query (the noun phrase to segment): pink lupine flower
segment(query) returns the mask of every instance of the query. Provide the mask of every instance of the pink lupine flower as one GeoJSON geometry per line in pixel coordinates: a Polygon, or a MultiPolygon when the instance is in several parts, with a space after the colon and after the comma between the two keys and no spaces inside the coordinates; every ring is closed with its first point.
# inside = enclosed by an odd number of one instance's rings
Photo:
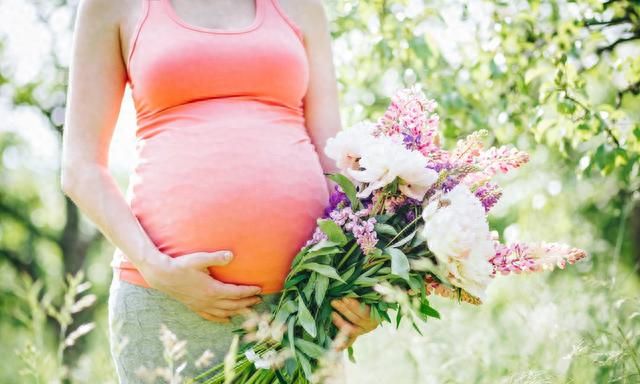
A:
{"type": "Polygon", "coordinates": [[[361,248],[364,254],[367,255],[373,251],[378,241],[376,232],[372,231],[364,234],[363,236],[359,237],[357,241],[361,248]]]}
{"type": "Polygon", "coordinates": [[[492,147],[485,151],[479,160],[478,165],[484,169],[484,175],[491,177],[499,172],[504,173],[517,168],[528,162],[529,156],[526,152],[520,151],[515,148],[510,148],[503,146],[498,148],[492,147]]]}
{"type": "Polygon", "coordinates": [[[435,110],[437,103],[433,100],[427,99],[420,89],[416,86],[412,88],[401,90],[394,94],[390,104],[383,116],[379,118],[376,124],[375,136],[383,135],[392,137],[395,136],[401,136],[404,143],[408,149],[417,150],[424,154],[437,148],[439,116],[431,113],[435,110]]]}
{"type": "Polygon", "coordinates": [[[479,187],[475,190],[475,194],[482,203],[484,207],[486,212],[489,212],[491,208],[495,205],[502,195],[502,191],[498,185],[488,182],[479,187]]]}
{"type": "Polygon", "coordinates": [[[567,263],[573,264],[587,255],[584,250],[559,243],[542,242],[529,244],[525,243],[515,243],[508,245],[502,244],[496,241],[495,243],[496,254],[490,261],[494,267],[493,275],[499,272],[504,275],[511,273],[534,272],[548,270],[552,270],[556,268],[564,269],[567,263]]]}
{"type": "Polygon", "coordinates": [[[481,156],[484,146],[481,140],[488,135],[488,131],[483,129],[472,133],[464,139],[458,141],[455,149],[452,154],[452,159],[458,162],[470,164],[475,163],[477,158],[481,156]]]}

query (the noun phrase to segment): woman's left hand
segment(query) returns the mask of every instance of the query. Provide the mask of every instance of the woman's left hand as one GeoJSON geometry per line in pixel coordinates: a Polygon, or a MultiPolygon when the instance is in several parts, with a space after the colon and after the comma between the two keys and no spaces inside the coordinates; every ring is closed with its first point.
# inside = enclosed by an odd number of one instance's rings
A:
{"type": "Polygon", "coordinates": [[[373,320],[370,315],[370,308],[367,304],[362,304],[354,298],[346,298],[339,299],[335,299],[331,302],[331,306],[336,310],[332,314],[332,321],[339,329],[347,334],[347,341],[337,346],[340,351],[352,345],[358,336],[369,332],[373,330],[379,325],[377,321],[373,320]]]}

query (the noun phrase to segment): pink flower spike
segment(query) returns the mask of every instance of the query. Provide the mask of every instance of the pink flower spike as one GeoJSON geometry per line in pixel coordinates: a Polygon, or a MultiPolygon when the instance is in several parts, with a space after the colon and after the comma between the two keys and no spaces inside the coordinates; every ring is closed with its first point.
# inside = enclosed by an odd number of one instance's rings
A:
{"type": "Polygon", "coordinates": [[[504,275],[511,273],[520,273],[521,271],[532,272],[536,272],[546,270],[552,270],[555,268],[564,269],[568,263],[572,264],[586,257],[586,253],[583,249],[569,247],[567,244],[542,242],[533,244],[521,243],[514,243],[509,245],[505,245],[500,243],[494,239],[495,251],[495,256],[489,260],[494,267],[494,274],[498,272],[504,275]]]}

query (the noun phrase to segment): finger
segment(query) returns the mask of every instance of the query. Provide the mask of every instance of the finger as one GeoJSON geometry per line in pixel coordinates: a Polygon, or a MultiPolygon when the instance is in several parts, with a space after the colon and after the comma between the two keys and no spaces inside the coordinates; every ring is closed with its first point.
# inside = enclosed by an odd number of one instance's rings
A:
{"type": "Polygon", "coordinates": [[[368,305],[364,304],[353,298],[347,297],[346,297],[342,300],[348,303],[349,308],[361,318],[365,320],[369,318],[370,314],[370,308],[368,305]]]}
{"type": "Polygon", "coordinates": [[[356,327],[352,324],[347,321],[340,315],[336,312],[332,312],[331,315],[332,321],[336,327],[350,335],[354,332],[356,327]]]}
{"type": "Polygon", "coordinates": [[[263,301],[262,298],[258,296],[252,296],[252,297],[237,299],[221,299],[215,302],[218,308],[229,309],[239,309],[248,308],[263,301]]]}
{"type": "Polygon", "coordinates": [[[238,285],[222,283],[218,281],[214,280],[214,288],[217,297],[231,299],[238,299],[250,297],[254,296],[261,292],[261,287],[257,286],[243,285],[238,285]]]}
{"type": "Polygon", "coordinates": [[[233,254],[229,251],[219,251],[215,252],[198,252],[185,255],[179,257],[178,260],[183,263],[194,268],[203,269],[209,266],[224,265],[228,264],[233,258],[233,254]]]}
{"type": "Polygon", "coordinates": [[[212,307],[205,310],[208,313],[216,317],[229,317],[237,315],[246,315],[249,310],[245,308],[241,309],[232,309],[234,310],[223,309],[216,307],[212,307]]]}
{"type": "Polygon", "coordinates": [[[351,336],[353,337],[349,337],[344,348],[346,349],[347,348],[353,345],[356,340],[358,336],[351,336]]]}
{"type": "Polygon", "coordinates": [[[338,341],[337,339],[335,346],[335,350],[342,351],[349,347],[353,345],[356,340],[358,336],[357,335],[353,335],[338,341]]]}
{"type": "Polygon", "coordinates": [[[331,315],[333,324],[339,328],[341,332],[345,332],[345,338],[338,338],[334,341],[336,350],[341,351],[352,345],[358,335],[357,328],[345,320],[336,312],[332,312],[331,315]]]}
{"type": "Polygon", "coordinates": [[[371,307],[364,303],[362,303],[357,300],[353,298],[346,298],[343,300],[349,301],[351,304],[350,308],[360,316],[363,321],[357,324],[367,332],[375,329],[379,325],[379,321],[371,317],[371,307]]]}
{"type": "Polygon", "coordinates": [[[227,323],[231,320],[230,319],[222,317],[217,317],[205,312],[200,311],[196,312],[196,313],[205,319],[211,321],[219,323],[227,323]]]}
{"type": "Polygon", "coordinates": [[[362,318],[352,309],[352,304],[348,304],[341,300],[333,300],[330,305],[335,309],[350,322],[357,325],[366,321],[362,318]]]}

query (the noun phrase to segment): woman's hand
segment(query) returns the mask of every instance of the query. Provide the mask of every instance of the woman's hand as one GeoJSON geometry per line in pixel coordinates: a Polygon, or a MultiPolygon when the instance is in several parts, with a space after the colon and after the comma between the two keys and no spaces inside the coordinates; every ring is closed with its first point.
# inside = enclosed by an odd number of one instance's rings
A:
{"type": "Polygon", "coordinates": [[[234,255],[228,251],[221,251],[217,252],[198,252],[173,258],[163,254],[151,259],[160,261],[152,266],[146,266],[140,269],[141,274],[150,286],[165,293],[184,304],[205,319],[222,323],[230,322],[230,316],[246,313],[251,306],[260,302],[261,298],[257,295],[261,290],[259,286],[237,285],[223,283],[211,277],[207,267],[217,265],[225,265],[229,263],[234,255]]]}
{"type": "Polygon", "coordinates": [[[347,334],[347,339],[345,343],[338,345],[338,349],[342,350],[352,345],[358,336],[369,332],[375,329],[380,324],[371,318],[370,313],[370,308],[367,304],[362,304],[355,299],[346,297],[341,299],[335,299],[331,302],[331,306],[337,311],[332,312],[332,321],[339,329],[347,334]]]}

